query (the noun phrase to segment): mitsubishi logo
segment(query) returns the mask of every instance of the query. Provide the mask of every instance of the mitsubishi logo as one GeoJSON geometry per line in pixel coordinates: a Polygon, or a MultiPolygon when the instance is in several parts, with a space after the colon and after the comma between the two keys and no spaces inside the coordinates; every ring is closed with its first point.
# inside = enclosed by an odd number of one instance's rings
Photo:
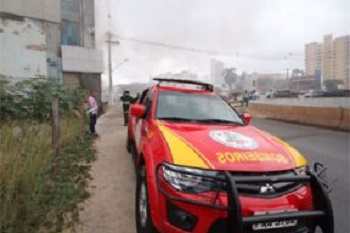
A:
{"type": "Polygon", "coordinates": [[[263,194],[270,194],[275,193],[276,189],[275,191],[275,187],[268,183],[266,184],[265,185],[260,187],[260,193],[263,194]]]}

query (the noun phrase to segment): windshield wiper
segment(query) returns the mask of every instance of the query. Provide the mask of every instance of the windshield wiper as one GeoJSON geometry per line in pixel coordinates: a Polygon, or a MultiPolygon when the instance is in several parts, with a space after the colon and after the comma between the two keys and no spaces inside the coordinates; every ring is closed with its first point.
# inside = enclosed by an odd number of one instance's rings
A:
{"type": "Polygon", "coordinates": [[[177,117],[159,117],[158,120],[163,120],[178,121],[195,121],[192,119],[177,117]]]}
{"type": "Polygon", "coordinates": [[[243,124],[239,122],[233,121],[222,119],[196,119],[195,121],[207,123],[223,123],[228,124],[243,125],[243,124]]]}

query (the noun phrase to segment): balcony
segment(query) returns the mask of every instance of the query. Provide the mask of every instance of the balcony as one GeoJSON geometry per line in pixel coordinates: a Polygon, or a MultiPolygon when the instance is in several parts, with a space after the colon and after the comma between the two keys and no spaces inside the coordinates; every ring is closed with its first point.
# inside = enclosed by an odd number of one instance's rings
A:
{"type": "Polygon", "coordinates": [[[98,50],[75,46],[70,46],[62,45],[62,68],[63,72],[67,72],[88,73],[101,73],[104,71],[103,62],[103,56],[102,51],[98,50]]]}

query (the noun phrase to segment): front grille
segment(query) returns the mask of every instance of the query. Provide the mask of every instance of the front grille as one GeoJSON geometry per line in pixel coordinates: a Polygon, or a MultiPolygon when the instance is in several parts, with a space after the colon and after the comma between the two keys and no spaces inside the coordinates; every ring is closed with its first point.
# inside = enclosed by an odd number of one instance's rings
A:
{"type": "MultiPolygon", "coordinates": [[[[236,184],[238,192],[240,195],[256,197],[271,198],[289,193],[294,191],[300,188],[303,184],[299,182],[280,182],[275,184],[257,183],[248,183],[250,184],[238,183],[236,184]]],[[[276,176],[281,177],[288,177],[298,175],[293,171],[285,171],[281,172],[257,173],[251,173],[245,172],[239,173],[235,172],[231,172],[232,176],[239,178],[244,177],[252,177],[256,176],[261,177],[272,177],[276,176]]],[[[220,183],[220,188],[217,188],[221,191],[226,192],[226,183],[220,183]]]]}
{"type": "MultiPolygon", "coordinates": [[[[299,225],[295,227],[289,228],[273,229],[265,230],[253,231],[251,227],[247,227],[244,229],[244,233],[311,233],[309,227],[305,226],[305,223],[299,223],[299,225]]],[[[229,233],[228,231],[227,220],[225,219],[219,219],[212,225],[208,232],[209,233],[229,233]]]]}

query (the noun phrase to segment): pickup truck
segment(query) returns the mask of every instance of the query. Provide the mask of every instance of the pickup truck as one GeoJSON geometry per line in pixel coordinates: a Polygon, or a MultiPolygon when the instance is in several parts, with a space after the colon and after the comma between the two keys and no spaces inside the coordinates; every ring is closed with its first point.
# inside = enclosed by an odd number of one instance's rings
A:
{"type": "Polygon", "coordinates": [[[321,164],[309,165],[306,158],[297,150],[282,140],[250,125],[251,117],[248,113],[238,114],[236,110],[214,93],[212,85],[196,81],[167,79],[155,79],[158,83],[145,89],[136,103],[131,105],[126,143],[127,150],[131,153],[135,166],[137,176],[136,187],[136,227],[138,233],[186,233],[190,232],[199,233],[314,233],[318,227],[324,233],[334,233],[333,209],[328,194],[328,185],[324,178],[325,167],[321,164]],[[193,88],[186,87],[192,84],[193,88]]]}

